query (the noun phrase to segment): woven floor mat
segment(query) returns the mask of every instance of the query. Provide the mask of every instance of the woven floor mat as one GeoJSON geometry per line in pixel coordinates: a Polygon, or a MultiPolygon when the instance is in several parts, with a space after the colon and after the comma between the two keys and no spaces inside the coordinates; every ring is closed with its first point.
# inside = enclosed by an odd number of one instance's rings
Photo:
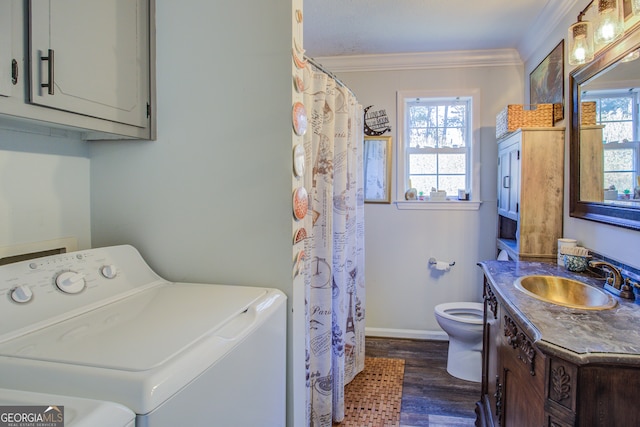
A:
{"type": "Polygon", "coordinates": [[[365,358],[365,368],[345,388],[345,417],[343,422],[333,425],[343,427],[399,427],[405,362],[401,359],[379,358],[365,358]]]}

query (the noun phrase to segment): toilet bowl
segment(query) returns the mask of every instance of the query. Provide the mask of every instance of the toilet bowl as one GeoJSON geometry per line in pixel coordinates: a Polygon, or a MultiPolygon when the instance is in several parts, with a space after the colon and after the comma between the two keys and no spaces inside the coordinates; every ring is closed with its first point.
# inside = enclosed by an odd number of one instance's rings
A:
{"type": "Polygon", "coordinates": [[[440,304],[435,307],[435,316],[439,326],[449,335],[449,343],[447,367],[448,373],[455,377],[468,381],[481,382],[481,358],[483,334],[483,304],[472,302],[454,302],[440,304]]]}

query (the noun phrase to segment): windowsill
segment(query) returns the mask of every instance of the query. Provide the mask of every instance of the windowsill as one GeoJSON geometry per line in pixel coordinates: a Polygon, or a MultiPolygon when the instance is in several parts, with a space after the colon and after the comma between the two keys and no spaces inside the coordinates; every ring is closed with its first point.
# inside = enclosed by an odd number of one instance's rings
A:
{"type": "Polygon", "coordinates": [[[441,201],[431,201],[409,200],[411,201],[401,200],[393,202],[399,210],[479,210],[482,201],[468,201],[451,199],[453,200],[441,201]]]}

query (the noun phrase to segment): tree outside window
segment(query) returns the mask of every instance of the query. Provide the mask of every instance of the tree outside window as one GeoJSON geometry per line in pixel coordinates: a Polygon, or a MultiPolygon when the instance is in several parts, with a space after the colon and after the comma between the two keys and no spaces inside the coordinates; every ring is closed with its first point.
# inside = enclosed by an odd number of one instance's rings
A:
{"type": "Polygon", "coordinates": [[[405,162],[406,166],[405,177],[407,184],[414,188],[420,193],[428,195],[432,188],[446,191],[448,196],[457,195],[458,189],[469,189],[469,157],[471,142],[470,118],[471,112],[471,98],[453,97],[449,98],[405,98],[405,162]]]}
{"type": "Polygon", "coordinates": [[[620,91],[590,91],[583,96],[583,101],[596,101],[596,124],[604,125],[603,134],[604,164],[604,187],[609,189],[612,185],[617,189],[620,196],[631,193],[636,185],[640,163],[639,159],[638,124],[638,92],[634,89],[620,91]]]}

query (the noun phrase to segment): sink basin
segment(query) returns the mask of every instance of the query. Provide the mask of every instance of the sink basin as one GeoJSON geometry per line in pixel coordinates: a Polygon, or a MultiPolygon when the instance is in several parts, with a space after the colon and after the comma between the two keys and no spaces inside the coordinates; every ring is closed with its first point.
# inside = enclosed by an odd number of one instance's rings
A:
{"type": "Polygon", "coordinates": [[[616,306],[617,302],[607,293],[603,290],[572,279],[556,276],[534,275],[519,278],[514,283],[515,287],[519,290],[528,295],[543,301],[567,307],[590,310],[603,310],[610,309],[616,306]]]}

